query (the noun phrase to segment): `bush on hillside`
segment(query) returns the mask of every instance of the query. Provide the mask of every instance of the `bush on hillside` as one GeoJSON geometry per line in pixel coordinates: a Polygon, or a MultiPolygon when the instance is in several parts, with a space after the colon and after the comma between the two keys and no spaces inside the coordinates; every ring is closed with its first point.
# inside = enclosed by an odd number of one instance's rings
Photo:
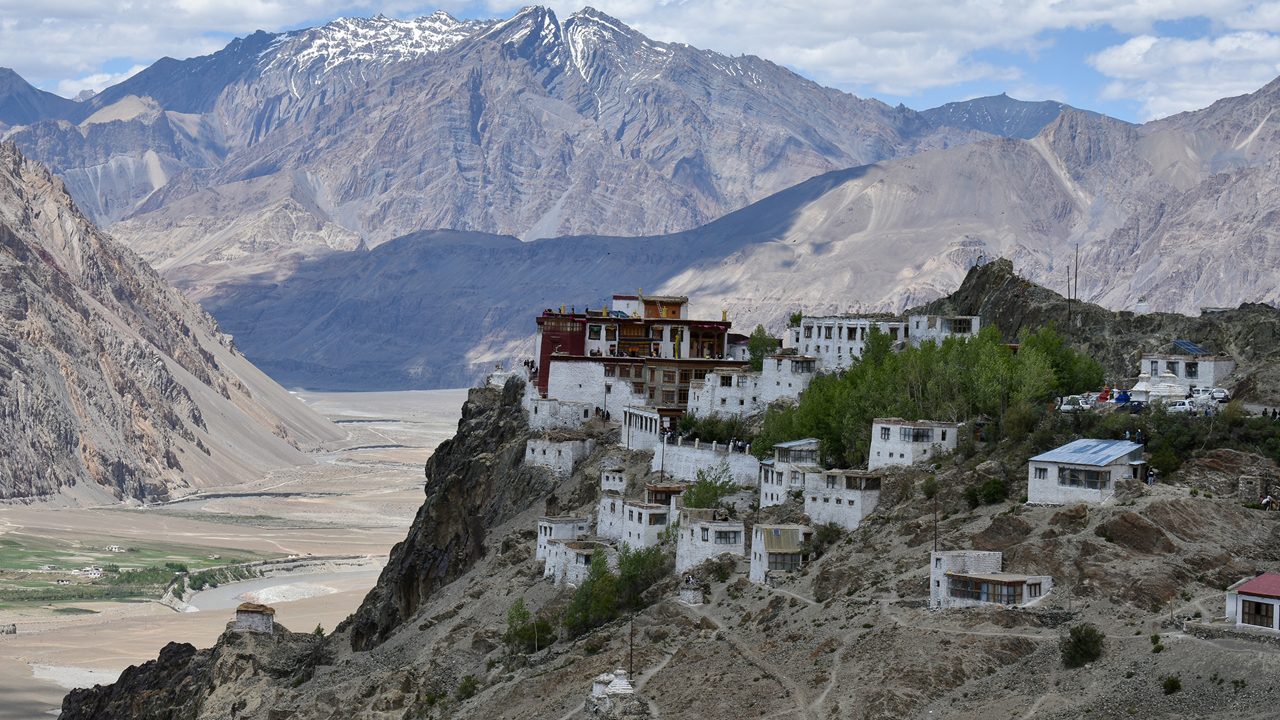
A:
{"type": "Polygon", "coordinates": [[[1082,623],[1071,628],[1067,637],[1062,640],[1061,647],[1061,654],[1064,667],[1069,668],[1079,668],[1100,658],[1103,652],[1105,641],[1105,636],[1097,627],[1089,623],[1082,623]]]}

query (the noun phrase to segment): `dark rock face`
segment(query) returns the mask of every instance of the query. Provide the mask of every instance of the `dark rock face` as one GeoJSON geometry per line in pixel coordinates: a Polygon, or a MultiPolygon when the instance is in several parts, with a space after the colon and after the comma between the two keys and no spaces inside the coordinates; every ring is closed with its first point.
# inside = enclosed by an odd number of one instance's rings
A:
{"type": "Polygon", "coordinates": [[[936,125],[961,129],[970,129],[1005,137],[1029,139],[1034,137],[1065,110],[1070,109],[1067,105],[1054,101],[1020,101],[1003,94],[950,103],[921,112],[924,118],[936,125]]]}
{"type": "Polygon", "coordinates": [[[398,626],[412,616],[431,593],[466,573],[489,549],[488,530],[524,510],[551,490],[551,481],[545,472],[522,465],[529,430],[520,402],[524,384],[513,378],[502,391],[492,388],[474,389],[464,406],[458,434],[438,447],[426,466],[426,497],[405,540],[395,546],[378,582],[357,611],[337,629],[339,634],[349,630],[352,649],[367,650],[384,641],[398,626]]]}
{"type": "Polygon", "coordinates": [[[60,719],[68,720],[123,717],[154,720],[176,720],[194,716],[198,711],[200,701],[210,690],[210,673],[214,649],[199,651],[190,644],[169,643],[161,651],[156,660],[127,668],[113,685],[71,691],[64,700],[60,719]]]}

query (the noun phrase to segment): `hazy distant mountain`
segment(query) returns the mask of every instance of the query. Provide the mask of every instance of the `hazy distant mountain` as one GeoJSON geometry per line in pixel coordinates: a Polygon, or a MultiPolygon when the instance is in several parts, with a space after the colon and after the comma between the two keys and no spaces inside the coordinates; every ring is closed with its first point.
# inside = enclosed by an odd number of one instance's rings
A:
{"type": "Polygon", "coordinates": [[[184,265],[241,264],[265,268],[285,253],[369,246],[418,230],[448,228],[535,237],[580,233],[649,234],[693,228],[817,174],[973,139],[977,132],[936,128],[917,113],[820,86],[770,62],[651,40],[615,19],[588,8],[562,20],[549,10],[532,6],[504,21],[459,21],[441,12],[417,20],[340,19],[322,27],[281,34],[254,33],[209,56],[178,61],[166,58],[84,103],[78,126],[44,121],[15,132],[12,139],[59,172],[84,210],[166,272],[184,265]]]}
{"type": "Polygon", "coordinates": [[[519,243],[515,238],[455,233],[418,234],[374,248],[333,254],[237,279],[181,272],[177,276],[200,291],[208,308],[236,335],[248,355],[288,382],[341,387],[456,386],[500,360],[527,355],[532,316],[542,307],[603,302],[615,290],[689,294],[701,316],[718,317],[721,310],[747,329],[759,321],[777,330],[791,311],[899,310],[954,291],[971,265],[999,256],[1012,258],[1020,272],[1052,288],[1063,288],[1077,241],[1081,246],[1081,296],[1117,308],[1132,308],[1143,298],[1152,308],[1196,312],[1201,305],[1236,305],[1243,301],[1280,302],[1280,217],[1280,133],[1268,120],[1279,104],[1280,80],[1249,96],[1221,101],[1210,108],[1139,126],[1093,114],[1067,109],[1032,140],[996,139],[821,175],[689,232],[642,238],[578,236],[519,243]]]}
{"type": "Polygon", "coordinates": [[[1002,92],[1000,95],[950,103],[921,112],[923,116],[938,127],[973,130],[998,136],[1025,139],[1032,138],[1070,106],[1054,101],[1022,101],[1011,98],[1002,92]]]}
{"type": "Polygon", "coordinates": [[[73,116],[79,107],[75,102],[35,88],[11,69],[0,67],[0,131],[6,126],[24,125],[46,119],[61,119],[73,116]]]}
{"type": "Polygon", "coordinates": [[[341,436],[339,431],[250,365],[205,312],[170,287],[145,263],[98,231],[76,210],[61,183],[35,162],[24,159],[11,143],[0,143],[0,364],[0,437],[4,437],[4,454],[0,461],[0,498],[53,496],[97,502],[112,498],[160,499],[214,484],[230,484],[275,468],[311,462],[298,448],[341,436]]]}

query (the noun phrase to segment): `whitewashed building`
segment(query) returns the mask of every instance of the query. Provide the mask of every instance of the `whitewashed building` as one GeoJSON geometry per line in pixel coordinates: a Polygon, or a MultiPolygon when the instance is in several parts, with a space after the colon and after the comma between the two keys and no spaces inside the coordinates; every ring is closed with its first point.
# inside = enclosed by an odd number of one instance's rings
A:
{"type": "Polygon", "coordinates": [[[907,333],[910,344],[918,346],[924,342],[931,340],[939,344],[946,339],[954,337],[961,338],[969,338],[977,335],[981,326],[980,316],[972,316],[912,315],[907,318],[907,333]]]}
{"type": "Polygon", "coordinates": [[[761,412],[771,404],[779,400],[797,400],[809,384],[816,372],[817,362],[814,357],[783,353],[764,358],[761,372],[741,368],[718,368],[708,373],[703,380],[693,382],[690,387],[689,412],[700,417],[707,417],[712,415],[745,416],[761,412]]]}
{"type": "Polygon", "coordinates": [[[550,540],[581,540],[586,539],[590,532],[590,520],[584,517],[568,516],[547,516],[539,519],[537,525],[537,541],[535,555],[535,559],[540,561],[546,559],[550,540]]]}
{"type": "Polygon", "coordinates": [[[714,470],[722,464],[726,465],[733,481],[741,486],[752,488],[756,487],[760,473],[760,462],[749,452],[749,445],[733,449],[718,443],[706,443],[696,440],[688,441],[679,438],[675,443],[667,443],[654,452],[650,467],[653,472],[660,472],[663,476],[686,482],[696,482],[698,470],[714,470]]]}
{"type": "Polygon", "coordinates": [[[595,447],[595,440],[590,438],[566,439],[541,438],[530,438],[526,443],[525,465],[546,467],[559,477],[568,477],[577,463],[589,455],[595,447]]]}
{"type": "Polygon", "coordinates": [[[802,525],[772,525],[758,524],[753,527],[750,561],[749,581],[760,584],[770,584],[778,578],[797,571],[808,561],[807,548],[813,537],[813,529],[802,525]]]}
{"type": "Polygon", "coordinates": [[[626,489],[627,481],[624,470],[621,466],[602,467],[601,474],[600,488],[602,492],[612,492],[620,494],[624,494],[626,489]]]}
{"type": "Polygon", "coordinates": [[[1238,581],[1229,587],[1226,592],[1226,618],[1239,627],[1258,628],[1280,632],[1280,573],[1268,572],[1238,581]]]}
{"type": "Polygon", "coordinates": [[[609,568],[617,568],[616,552],[609,546],[601,542],[569,540],[553,540],[549,542],[548,553],[544,567],[544,578],[551,579],[556,586],[566,584],[572,587],[577,587],[586,579],[595,554],[604,553],[609,568]]]}
{"type": "Polygon", "coordinates": [[[655,450],[659,445],[662,435],[670,429],[670,420],[659,413],[657,409],[638,405],[623,407],[622,414],[622,438],[624,446],[632,450],[655,450]]]}
{"type": "Polygon", "coordinates": [[[878,329],[895,343],[907,339],[907,323],[900,318],[850,315],[831,315],[827,316],[807,316],[802,318],[799,326],[790,328],[784,336],[784,346],[799,353],[816,358],[821,368],[826,371],[833,371],[847,368],[854,360],[861,357],[867,340],[873,328],[878,329]]]}
{"type": "Polygon", "coordinates": [[[820,472],[806,474],[804,498],[804,509],[811,522],[816,525],[833,523],[844,529],[856,529],[865,517],[871,513],[878,504],[881,487],[882,477],[879,473],[853,470],[827,470],[820,472]]]}
{"type": "Polygon", "coordinates": [[[805,473],[821,472],[820,464],[820,441],[813,437],[776,444],[773,449],[773,457],[760,462],[759,492],[761,508],[780,504],[786,501],[791,494],[805,489],[805,473]]]}
{"type": "Polygon", "coordinates": [[[1139,373],[1163,383],[1175,384],[1184,390],[1184,395],[1195,388],[1207,388],[1220,387],[1235,368],[1234,358],[1224,354],[1213,354],[1196,344],[1186,340],[1175,340],[1172,344],[1173,353],[1144,353],[1139,360],[1139,373]]]}
{"type": "Polygon", "coordinates": [[[273,634],[275,610],[267,605],[245,602],[237,607],[231,630],[239,632],[251,632],[267,634],[273,634]]]}
{"type": "Polygon", "coordinates": [[[660,544],[661,535],[669,526],[673,516],[671,506],[666,504],[626,501],[625,506],[625,516],[622,526],[623,530],[620,542],[634,549],[641,549],[655,546],[660,544]]]}
{"type": "Polygon", "coordinates": [[[995,604],[1009,606],[1026,606],[1034,604],[1050,592],[1053,583],[1051,577],[1021,575],[1002,572],[1002,552],[962,550],[958,551],[933,551],[930,556],[930,607],[945,609],[995,604]]]}
{"type": "Polygon", "coordinates": [[[729,520],[717,514],[714,510],[686,508],[680,511],[680,522],[678,530],[675,571],[679,574],[706,561],[726,553],[745,558],[745,529],[742,521],[729,520]]]}
{"type": "Polygon", "coordinates": [[[923,461],[931,460],[956,448],[961,424],[926,420],[909,421],[898,418],[876,418],[872,425],[872,435],[868,458],[868,469],[873,470],[892,465],[910,465],[923,461]]]}
{"type": "Polygon", "coordinates": [[[596,521],[596,529],[595,533],[598,537],[614,541],[621,541],[624,535],[624,522],[626,515],[626,500],[621,494],[609,493],[604,493],[597,502],[596,521]]]}
{"type": "Polygon", "coordinates": [[[1145,475],[1142,445],[1124,440],[1080,439],[1032,458],[1028,463],[1028,504],[1060,505],[1084,502],[1093,503],[1106,502],[1114,496],[1116,482],[1122,479],[1142,479],[1145,475]]]}

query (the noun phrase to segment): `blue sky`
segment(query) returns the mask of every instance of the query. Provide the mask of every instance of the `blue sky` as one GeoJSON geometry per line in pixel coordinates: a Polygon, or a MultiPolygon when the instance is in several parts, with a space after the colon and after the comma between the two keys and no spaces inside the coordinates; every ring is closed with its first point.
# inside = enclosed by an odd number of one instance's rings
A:
{"type": "MultiPolygon", "coordinates": [[[[919,109],[1002,91],[1021,99],[1055,99],[1136,122],[1204,106],[1218,98],[1253,91],[1280,75],[1280,3],[1227,0],[949,0],[805,0],[595,0],[593,5],[658,40],[681,42],[730,54],[755,54],[784,65],[823,84],[919,109]]],[[[39,87],[70,96],[85,88],[101,89],[163,56],[186,57],[215,51],[234,37],[259,29],[275,31],[310,26],[344,15],[411,17],[443,9],[459,17],[508,17],[522,4],[505,0],[371,3],[360,0],[132,0],[110,5],[80,0],[49,0],[42,4],[0,0],[0,65],[12,67],[39,87]]],[[[580,4],[548,3],[563,17],[581,8],[580,4]]]]}

